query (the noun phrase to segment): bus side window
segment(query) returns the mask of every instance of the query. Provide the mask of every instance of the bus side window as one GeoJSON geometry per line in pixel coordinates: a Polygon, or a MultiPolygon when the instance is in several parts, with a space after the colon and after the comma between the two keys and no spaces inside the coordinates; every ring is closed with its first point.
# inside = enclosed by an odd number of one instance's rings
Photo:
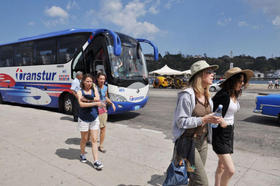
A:
{"type": "Polygon", "coordinates": [[[88,37],[87,35],[80,35],[74,34],[76,35],[65,36],[58,38],[58,63],[60,64],[64,64],[70,61],[74,56],[77,51],[81,48],[83,44],[87,41],[88,37]]]}
{"type": "Polygon", "coordinates": [[[16,66],[23,66],[32,65],[33,59],[32,61],[33,51],[33,43],[31,42],[26,42],[28,43],[23,43],[19,44],[14,47],[15,49],[15,56],[14,61],[16,66]]]}
{"type": "Polygon", "coordinates": [[[36,61],[34,65],[43,65],[52,64],[56,64],[56,40],[54,39],[47,39],[49,40],[36,41],[35,44],[35,57],[36,61]]]}
{"type": "Polygon", "coordinates": [[[0,66],[5,67],[11,66],[15,65],[13,63],[13,57],[14,51],[12,46],[2,46],[0,49],[0,66]]]}

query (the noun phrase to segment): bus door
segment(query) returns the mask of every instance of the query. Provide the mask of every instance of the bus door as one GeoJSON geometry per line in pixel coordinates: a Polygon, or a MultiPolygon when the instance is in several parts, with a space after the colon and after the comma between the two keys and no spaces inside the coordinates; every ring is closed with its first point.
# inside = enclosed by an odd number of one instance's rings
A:
{"type": "Polygon", "coordinates": [[[102,72],[106,74],[106,62],[108,59],[108,57],[106,57],[106,50],[105,52],[106,41],[104,36],[97,36],[90,44],[90,45],[85,52],[86,73],[89,73],[95,77],[97,77],[96,76],[98,72],[102,72]]]}
{"type": "Polygon", "coordinates": [[[84,57],[84,52],[82,50],[81,48],[81,50],[74,59],[72,63],[72,72],[71,76],[72,74],[72,78],[73,80],[76,76],[76,74],[79,70],[80,71],[84,73],[86,72],[86,67],[84,57]]]}

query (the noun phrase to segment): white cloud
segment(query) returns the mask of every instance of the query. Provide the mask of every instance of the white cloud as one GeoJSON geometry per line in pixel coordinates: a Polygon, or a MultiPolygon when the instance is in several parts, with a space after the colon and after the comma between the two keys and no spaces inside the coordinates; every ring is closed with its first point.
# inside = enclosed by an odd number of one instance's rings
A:
{"type": "Polygon", "coordinates": [[[248,3],[254,8],[257,9],[261,9],[263,12],[265,14],[272,17],[271,19],[273,19],[272,22],[273,25],[280,26],[279,22],[280,12],[280,1],[278,0],[244,0],[248,3]]]}
{"type": "Polygon", "coordinates": [[[280,15],[280,1],[278,0],[244,0],[246,1],[253,7],[258,9],[262,9],[263,12],[269,15],[275,16],[276,15],[280,15]]]}
{"type": "Polygon", "coordinates": [[[61,19],[56,19],[43,21],[44,25],[48,27],[54,27],[58,25],[65,24],[67,24],[67,20],[66,22],[65,20],[60,18],[61,19]]]}
{"type": "Polygon", "coordinates": [[[245,21],[239,21],[238,24],[239,27],[243,27],[248,26],[248,23],[245,21]]]}
{"type": "Polygon", "coordinates": [[[151,1],[141,2],[139,0],[135,0],[131,1],[126,4],[122,4],[121,0],[105,0],[102,4],[102,6],[101,11],[99,15],[102,20],[106,20],[107,22],[112,23],[120,27],[121,28],[121,32],[133,35],[134,37],[145,36],[151,36],[156,33],[160,31],[158,27],[155,25],[149,22],[145,21],[139,21],[139,17],[140,18],[144,17],[147,13],[152,13],[150,12],[156,13],[156,7],[152,10],[146,7],[146,3],[150,2],[151,1]]]}
{"type": "Polygon", "coordinates": [[[276,16],[274,20],[272,22],[273,25],[280,26],[280,16],[276,16]]]}
{"type": "Polygon", "coordinates": [[[76,1],[74,0],[72,0],[68,2],[66,8],[68,10],[76,8],[76,9],[80,9],[80,8],[76,1]]]}
{"type": "Polygon", "coordinates": [[[28,23],[29,26],[34,26],[35,24],[35,22],[33,21],[31,21],[29,22],[28,23]]]}
{"type": "Polygon", "coordinates": [[[88,19],[92,27],[93,26],[99,26],[99,22],[96,15],[99,13],[92,9],[86,12],[86,19],[88,19]]]}
{"type": "Polygon", "coordinates": [[[230,17],[228,18],[225,17],[220,19],[217,21],[217,24],[221,26],[225,26],[229,24],[232,20],[230,17]]]}
{"type": "Polygon", "coordinates": [[[52,6],[51,8],[47,8],[45,11],[45,14],[50,17],[56,17],[65,19],[69,17],[68,13],[63,9],[57,6],[52,6]]]}
{"type": "Polygon", "coordinates": [[[48,27],[55,26],[59,24],[67,24],[69,16],[69,14],[63,9],[57,6],[52,6],[51,8],[47,8],[45,11],[45,13],[49,18],[50,16],[50,19],[46,21],[44,21],[44,24],[48,27]]]}
{"type": "Polygon", "coordinates": [[[159,12],[158,7],[159,9],[160,4],[160,0],[155,0],[157,1],[152,0],[148,0],[144,3],[147,4],[152,3],[154,4],[151,4],[149,10],[148,11],[153,14],[158,14],[159,12]]]}
{"type": "Polygon", "coordinates": [[[250,24],[245,21],[239,21],[238,24],[239,27],[245,27],[250,28],[256,30],[262,28],[258,25],[254,25],[250,24]]]}
{"type": "Polygon", "coordinates": [[[165,3],[165,8],[170,9],[171,8],[173,4],[177,4],[182,2],[185,0],[168,0],[166,4],[165,3]]]}
{"type": "Polygon", "coordinates": [[[256,30],[260,29],[262,28],[258,25],[253,25],[252,28],[256,30]]]}

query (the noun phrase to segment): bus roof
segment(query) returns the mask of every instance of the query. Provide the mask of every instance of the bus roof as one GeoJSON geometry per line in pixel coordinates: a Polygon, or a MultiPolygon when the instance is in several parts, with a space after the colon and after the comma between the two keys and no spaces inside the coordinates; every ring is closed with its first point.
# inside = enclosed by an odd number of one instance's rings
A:
{"type": "Polygon", "coordinates": [[[0,46],[5,45],[14,44],[22,42],[30,41],[35,40],[47,38],[58,36],[67,35],[75,33],[92,33],[96,31],[97,30],[99,29],[68,29],[66,30],[65,30],[43,34],[35,36],[22,38],[18,39],[18,41],[2,44],[0,44],[0,46]]]}

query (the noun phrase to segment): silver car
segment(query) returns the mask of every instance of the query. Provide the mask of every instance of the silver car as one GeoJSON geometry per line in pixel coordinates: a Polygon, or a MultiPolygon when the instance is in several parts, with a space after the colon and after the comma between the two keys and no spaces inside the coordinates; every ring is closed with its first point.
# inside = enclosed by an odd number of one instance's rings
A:
{"type": "Polygon", "coordinates": [[[210,92],[215,92],[220,90],[221,89],[220,84],[226,79],[223,79],[219,80],[212,84],[209,89],[210,92]]]}

